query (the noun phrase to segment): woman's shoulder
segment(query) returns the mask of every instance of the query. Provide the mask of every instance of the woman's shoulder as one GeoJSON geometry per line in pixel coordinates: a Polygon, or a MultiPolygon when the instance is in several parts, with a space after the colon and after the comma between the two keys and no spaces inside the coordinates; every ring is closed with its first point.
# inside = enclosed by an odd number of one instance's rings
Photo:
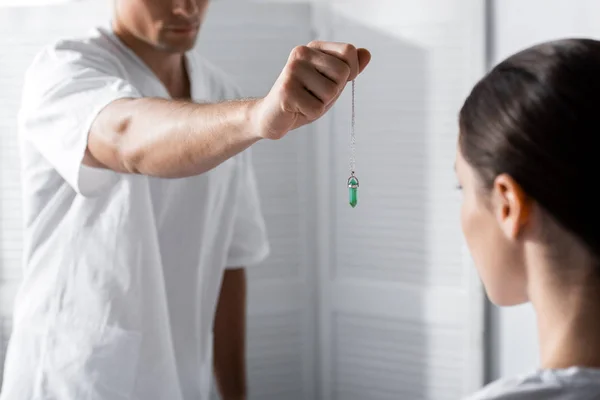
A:
{"type": "Polygon", "coordinates": [[[541,370],[520,376],[498,380],[489,384],[476,393],[465,400],[518,400],[542,398],[549,400],[560,400],[593,399],[600,398],[600,369],[578,368],[574,367],[569,369],[541,370]]]}

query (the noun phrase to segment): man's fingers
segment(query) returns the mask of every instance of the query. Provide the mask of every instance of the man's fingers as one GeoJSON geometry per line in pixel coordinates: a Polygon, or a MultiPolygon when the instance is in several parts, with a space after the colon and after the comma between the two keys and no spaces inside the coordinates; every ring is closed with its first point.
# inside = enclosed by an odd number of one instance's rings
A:
{"type": "Polygon", "coordinates": [[[307,46],[297,46],[292,52],[289,61],[292,67],[294,63],[306,64],[310,64],[323,75],[335,83],[339,85],[345,84],[350,71],[349,65],[344,61],[337,57],[307,46]]]}
{"type": "Polygon", "coordinates": [[[300,80],[295,77],[285,82],[282,99],[283,108],[288,112],[297,113],[302,115],[309,119],[316,119],[322,114],[326,107],[325,103],[320,100],[317,95],[307,88],[304,85],[300,80]]]}
{"type": "Polygon", "coordinates": [[[370,59],[370,53],[365,49],[360,49],[361,57],[365,58],[361,61],[365,64],[360,64],[361,60],[359,60],[359,50],[351,44],[334,42],[312,41],[307,47],[315,49],[335,57],[343,61],[349,66],[350,70],[347,81],[354,80],[357,76],[368,63],[370,59]]]}
{"type": "Polygon", "coordinates": [[[296,104],[297,112],[304,116],[309,120],[313,120],[316,119],[322,115],[326,107],[324,103],[316,97],[316,95],[306,88],[302,88],[298,93],[296,97],[296,104]]]}
{"type": "Polygon", "coordinates": [[[339,85],[316,69],[314,64],[303,61],[299,61],[290,68],[290,72],[297,81],[324,104],[327,105],[336,97],[340,90],[339,85]]]}

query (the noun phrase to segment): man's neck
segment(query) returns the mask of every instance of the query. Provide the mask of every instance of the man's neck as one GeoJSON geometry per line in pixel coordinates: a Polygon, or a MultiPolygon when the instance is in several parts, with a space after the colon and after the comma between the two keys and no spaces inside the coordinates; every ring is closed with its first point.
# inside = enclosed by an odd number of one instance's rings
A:
{"type": "Polygon", "coordinates": [[[190,98],[190,83],[186,68],[184,53],[174,53],[161,50],[139,39],[133,35],[127,30],[121,27],[118,22],[113,22],[113,29],[118,38],[146,64],[163,84],[173,98],[190,98]]]}

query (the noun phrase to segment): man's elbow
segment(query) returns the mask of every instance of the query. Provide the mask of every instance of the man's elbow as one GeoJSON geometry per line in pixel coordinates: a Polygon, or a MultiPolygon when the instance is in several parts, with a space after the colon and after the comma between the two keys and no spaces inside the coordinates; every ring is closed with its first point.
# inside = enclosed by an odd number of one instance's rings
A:
{"type": "Polygon", "coordinates": [[[132,99],[122,99],[109,104],[98,116],[91,127],[88,140],[88,150],[84,159],[84,163],[90,166],[103,168],[112,170],[116,172],[136,174],[140,173],[140,165],[143,158],[142,146],[135,142],[132,131],[132,114],[126,111],[127,103],[132,99]]]}

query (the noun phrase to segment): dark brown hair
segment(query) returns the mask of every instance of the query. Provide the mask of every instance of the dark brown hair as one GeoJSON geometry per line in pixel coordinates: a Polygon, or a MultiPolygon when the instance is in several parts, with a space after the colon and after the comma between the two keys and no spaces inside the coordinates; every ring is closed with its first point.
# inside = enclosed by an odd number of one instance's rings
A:
{"type": "Polygon", "coordinates": [[[540,44],[515,54],[499,64],[477,83],[462,107],[459,118],[460,130],[459,147],[464,158],[476,171],[484,187],[490,190],[497,175],[504,173],[510,175],[523,189],[561,225],[585,243],[596,256],[600,256],[600,203],[595,182],[600,180],[600,42],[588,39],[567,39],[540,44]]]}

